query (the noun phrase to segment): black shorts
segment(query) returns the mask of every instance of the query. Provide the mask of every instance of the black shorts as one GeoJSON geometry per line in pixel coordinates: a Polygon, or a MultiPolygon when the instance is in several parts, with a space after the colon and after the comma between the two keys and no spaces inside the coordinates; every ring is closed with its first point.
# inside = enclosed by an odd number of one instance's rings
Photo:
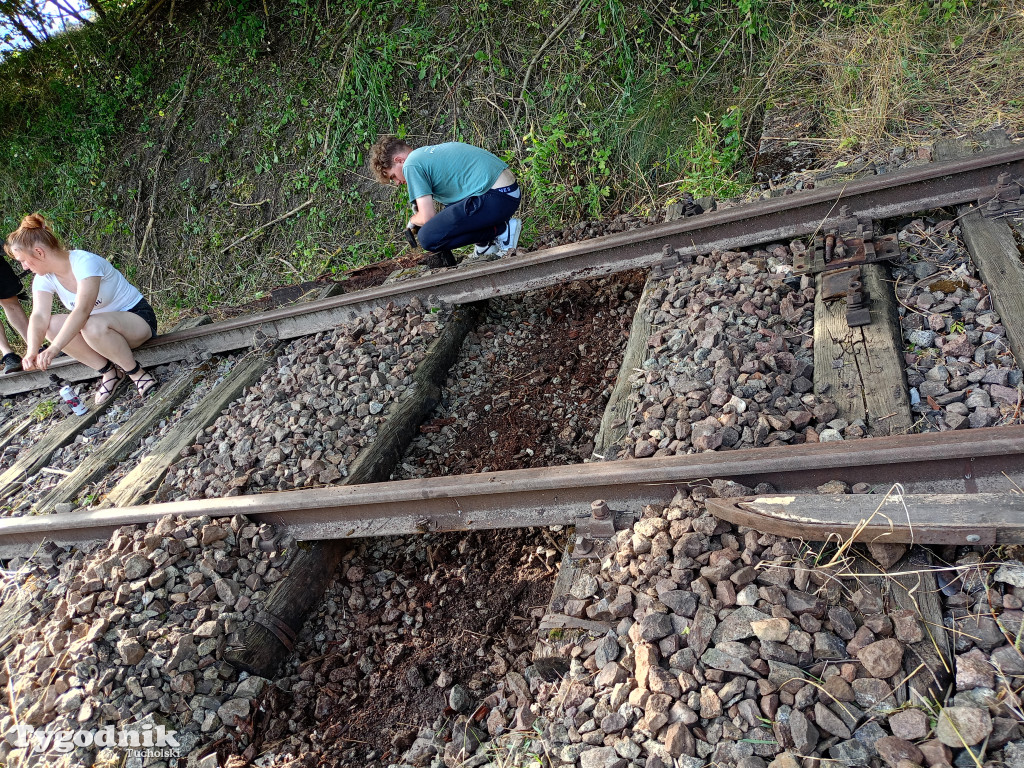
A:
{"type": "Polygon", "coordinates": [[[14,297],[25,299],[24,287],[18,275],[6,259],[0,257],[0,299],[6,299],[14,297]]]}
{"type": "Polygon", "coordinates": [[[157,336],[157,318],[153,309],[146,299],[142,298],[139,302],[127,311],[139,316],[149,324],[153,336],[157,336]]]}

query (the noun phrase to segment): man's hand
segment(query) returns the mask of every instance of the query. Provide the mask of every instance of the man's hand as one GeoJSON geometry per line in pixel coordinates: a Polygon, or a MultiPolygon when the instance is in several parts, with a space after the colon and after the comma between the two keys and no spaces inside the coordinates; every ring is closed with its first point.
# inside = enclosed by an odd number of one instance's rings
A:
{"type": "Polygon", "coordinates": [[[22,361],[22,368],[25,370],[31,370],[37,367],[37,361],[38,353],[31,353],[23,356],[22,361]]]}
{"type": "Polygon", "coordinates": [[[415,226],[410,223],[404,231],[404,236],[411,249],[415,249],[419,247],[416,235],[420,227],[415,226]]]}

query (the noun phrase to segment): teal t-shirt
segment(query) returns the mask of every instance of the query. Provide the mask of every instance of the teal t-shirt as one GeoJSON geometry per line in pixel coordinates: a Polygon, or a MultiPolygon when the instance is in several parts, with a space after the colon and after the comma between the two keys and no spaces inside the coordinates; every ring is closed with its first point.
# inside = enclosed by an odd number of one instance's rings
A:
{"type": "Polygon", "coordinates": [[[472,196],[482,194],[491,188],[508,164],[486,150],[460,142],[448,142],[414,149],[406,158],[403,169],[411,202],[425,195],[430,195],[443,204],[448,205],[472,196]]]}

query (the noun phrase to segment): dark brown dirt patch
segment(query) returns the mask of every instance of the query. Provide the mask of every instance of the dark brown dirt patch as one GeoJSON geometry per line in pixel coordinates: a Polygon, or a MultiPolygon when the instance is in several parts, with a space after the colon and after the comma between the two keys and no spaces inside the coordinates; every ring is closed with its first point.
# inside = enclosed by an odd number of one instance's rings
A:
{"type": "Polygon", "coordinates": [[[549,288],[526,297],[492,301],[486,319],[463,353],[469,353],[449,378],[445,403],[421,429],[421,434],[405,458],[406,471],[415,476],[446,475],[571,464],[590,458],[595,436],[614,381],[645,277],[640,271],[549,288]]]}
{"type": "Polygon", "coordinates": [[[302,753],[315,753],[318,766],[375,766],[393,763],[418,728],[433,722],[446,711],[445,691],[434,683],[442,672],[481,699],[505,673],[503,666],[494,667],[494,651],[516,659],[509,668],[525,668],[530,662],[536,627],[549,599],[556,571],[534,558],[538,545],[550,543],[550,535],[534,529],[446,535],[365,544],[343,563],[328,595],[340,603],[357,588],[373,608],[346,612],[324,655],[310,642],[298,648],[299,673],[290,679],[292,695],[271,688],[255,732],[264,749],[286,734],[288,719],[297,723],[303,740],[302,753]]]}
{"type": "Polygon", "coordinates": [[[270,310],[301,301],[311,300],[315,294],[332,284],[340,285],[340,293],[348,293],[381,285],[395,271],[408,268],[418,263],[424,256],[419,252],[412,252],[405,255],[366,266],[347,273],[342,281],[336,280],[330,275],[321,275],[315,280],[293,285],[280,286],[271,290],[266,296],[248,303],[232,307],[218,307],[210,309],[207,313],[216,321],[270,310]]]}

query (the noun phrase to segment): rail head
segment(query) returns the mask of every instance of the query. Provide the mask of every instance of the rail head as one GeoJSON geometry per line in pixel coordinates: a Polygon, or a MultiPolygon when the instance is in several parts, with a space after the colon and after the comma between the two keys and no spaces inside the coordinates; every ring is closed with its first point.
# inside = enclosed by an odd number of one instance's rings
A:
{"type": "Polygon", "coordinates": [[[639,513],[644,505],[669,503],[679,489],[706,484],[710,478],[733,479],[751,486],[764,481],[787,493],[814,493],[817,486],[832,479],[870,482],[883,494],[897,481],[910,492],[965,493],[968,475],[986,492],[1010,492],[1016,483],[1024,485],[1024,427],[1001,427],[810,445],[774,447],[630,461],[610,462],[323,488],[17,518],[0,519],[0,557],[28,553],[45,541],[68,544],[103,541],[119,526],[152,523],[167,515],[228,517],[239,514],[282,527],[299,540],[331,539],[444,531],[567,524],[588,511],[594,498],[606,499],[613,510],[639,513]]]}

